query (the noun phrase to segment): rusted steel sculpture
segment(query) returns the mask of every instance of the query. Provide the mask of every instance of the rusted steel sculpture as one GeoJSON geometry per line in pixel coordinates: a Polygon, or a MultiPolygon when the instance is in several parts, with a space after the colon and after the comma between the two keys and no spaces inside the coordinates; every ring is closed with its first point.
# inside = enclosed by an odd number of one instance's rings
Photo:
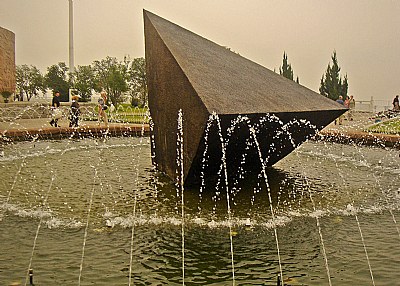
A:
{"type": "Polygon", "coordinates": [[[154,126],[154,161],[158,168],[172,178],[176,178],[177,170],[177,141],[178,125],[177,118],[180,109],[183,113],[184,173],[185,185],[199,182],[201,173],[206,177],[218,173],[221,168],[221,158],[225,157],[228,173],[234,173],[239,168],[244,169],[263,166],[271,166],[287,155],[303,142],[346,111],[344,107],[329,99],[256,63],[251,61],[228,49],[191,32],[148,11],[144,11],[145,50],[150,110],[154,126]],[[208,125],[211,114],[216,124],[208,125]],[[235,119],[236,125],[231,124],[235,119]]]}

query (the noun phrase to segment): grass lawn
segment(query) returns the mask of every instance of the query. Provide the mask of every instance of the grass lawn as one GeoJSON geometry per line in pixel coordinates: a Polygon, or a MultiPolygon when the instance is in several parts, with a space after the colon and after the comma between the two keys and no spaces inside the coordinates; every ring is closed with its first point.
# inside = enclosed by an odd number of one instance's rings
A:
{"type": "Polygon", "coordinates": [[[377,133],[394,134],[400,135],[400,118],[395,118],[382,122],[378,123],[368,128],[366,131],[371,132],[377,133]]]}

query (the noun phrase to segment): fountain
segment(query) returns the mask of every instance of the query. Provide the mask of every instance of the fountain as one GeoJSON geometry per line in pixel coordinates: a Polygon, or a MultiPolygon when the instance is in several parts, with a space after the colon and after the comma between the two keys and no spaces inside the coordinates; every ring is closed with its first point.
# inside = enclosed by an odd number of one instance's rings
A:
{"type": "Polygon", "coordinates": [[[2,170],[0,190],[0,212],[1,238],[0,279],[6,285],[27,279],[29,266],[35,272],[35,284],[87,285],[134,284],[165,284],[172,285],[196,283],[206,285],[233,284],[233,275],[236,284],[257,284],[276,285],[276,278],[282,270],[283,281],[290,285],[315,285],[328,284],[327,264],[332,285],[372,284],[370,270],[377,285],[391,284],[397,277],[396,267],[399,258],[398,243],[400,237],[396,220],[399,214],[400,184],[391,178],[399,176],[398,150],[308,141],[273,167],[255,174],[243,172],[233,180],[226,181],[223,169],[219,182],[212,183],[205,181],[202,186],[184,188],[156,170],[151,163],[151,145],[148,137],[112,137],[105,140],[96,138],[26,142],[18,142],[3,146],[4,154],[0,159],[2,170]],[[228,213],[227,196],[231,205],[228,213]]]}
{"type": "MultiPolygon", "coordinates": [[[[314,135],[320,127],[314,121],[296,117],[285,120],[272,113],[254,116],[246,113],[228,116],[214,112],[205,116],[203,137],[197,140],[203,147],[196,151],[198,185],[185,183],[192,165],[187,157],[191,142],[188,110],[182,108],[172,114],[174,145],[174,171],[173,180],[157,168],[158,147],[156,137],[145,137],[144,124],[139,135],[128,133],[116,137],[104,136],[57,137],[52,140],[37,137],[24,141],[10,141],[2,145],[0,186],[0,280],[2,285],[33,284],[33,272],[35,285],[265,285],[298,285],[394,285],[398,278],[397,266],[400,259],[398,217],[400,213],[400,183],[394,179],[400,175],[400,162],[395,148],[371,147],[323,141],[307,141],[300,145],[295,135],[300,129],[314,135]],[[271,159],[281,141],[293,150],[270,167],[271,159]],[[262,141],[267,128],[273,128],[276,142],[265,151],[262,141]],[[236,151],[235,164],[230,161],[236,151]],[[214,180],[207,180],[211,173],[210,166],[214,180]],[[237,152],[237,145],[244,149],[237,152]],[[238,144],[239,137],[244,139],[238,144]]],[[[158,127],[149,122],[154,135],[158,127]]]]}

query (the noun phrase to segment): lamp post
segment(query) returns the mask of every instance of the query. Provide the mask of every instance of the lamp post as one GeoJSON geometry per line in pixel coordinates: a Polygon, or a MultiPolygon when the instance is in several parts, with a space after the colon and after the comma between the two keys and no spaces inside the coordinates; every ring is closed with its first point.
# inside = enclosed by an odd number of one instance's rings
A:
{"type": "MultiPolygon", "coordinates": [[[[73,33],[73,0],[69,0],[69,67],[70,77],[71,81],[73,81],[73,77],[71,73],[72,73],[75,71],[74,62],[74,52],[73,33]]],[[[70,89],[69,88],[68,101],[71,101],[71,94],[72,90],[70,89]]]]}
{"type": "Polygon", "coordinates": [[[69,68],[70,72],[73,72],[75,70],[74,63],[74,52],[73,33],[73,0],[69,0],[69,68]]]}

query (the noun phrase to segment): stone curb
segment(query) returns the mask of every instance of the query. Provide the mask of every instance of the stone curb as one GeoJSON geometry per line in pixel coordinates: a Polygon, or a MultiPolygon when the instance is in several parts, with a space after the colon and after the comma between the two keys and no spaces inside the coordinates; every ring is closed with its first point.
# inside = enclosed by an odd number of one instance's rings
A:
{"type": "Polygon", "coordinates": [[[40,139],[54,139],[77,138],[116,136],[149,136],[149,126],[140,124],[130,124],[132,125],[111,126],[107,127],[101,126],[90,126],[73,128],[67,127],[32,128],[24,129],[20,130],[14,129],[0,131],[0,142],[27,141],[32,141],[40,139]]]}
{"type": "Polygon", "coordinates": [[[353,144],[371,146],[383,147],[388,147],[400,149],[400,136],[396,135],[376,133],[370,133],[359,131],[345,131],[331,130],[322,130],[315,136],[315,140],[341,143],[346,144],[353,144]]]}

